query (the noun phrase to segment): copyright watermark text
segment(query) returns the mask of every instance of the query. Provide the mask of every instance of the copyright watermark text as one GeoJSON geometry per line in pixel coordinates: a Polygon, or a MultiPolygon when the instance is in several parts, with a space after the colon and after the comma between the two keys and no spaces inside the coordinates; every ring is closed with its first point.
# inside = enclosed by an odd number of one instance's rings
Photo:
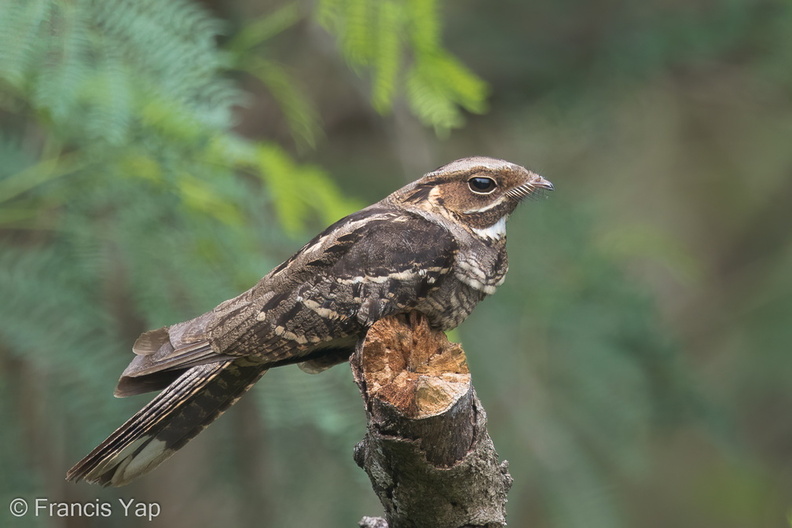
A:
{"type": "Polygon", "coordinates": [[[128,499],[119,498],[115,501],[109,501],[97,499],[93,501],[83,502],[64,502],[52,501],[46,498],[27,499],[19,497],[9,501],[9,511],[13,516],[18,517],[29,515],[37,517],[61,518],[72,517],[106,517],[117,516],[141,518],[150,521],[159,516],[161,511],[160,505],[155,502],[139,502],[132,498],[128,499]]]}

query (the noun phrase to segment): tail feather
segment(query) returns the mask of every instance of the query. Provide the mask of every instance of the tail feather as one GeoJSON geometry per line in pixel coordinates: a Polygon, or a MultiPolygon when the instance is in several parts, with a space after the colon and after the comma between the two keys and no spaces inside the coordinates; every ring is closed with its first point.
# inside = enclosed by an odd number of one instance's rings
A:
{"type": "Polygon", "coordinates": [[[198,366],[189,369],[67,472],[67,479],[75,482],[82,480],[103,485],[121,486],[152,470],[211,423],[242,396],[266,371],[261,365],[244,363],[239,360],[228,360],[217,363],[198,366]]]}

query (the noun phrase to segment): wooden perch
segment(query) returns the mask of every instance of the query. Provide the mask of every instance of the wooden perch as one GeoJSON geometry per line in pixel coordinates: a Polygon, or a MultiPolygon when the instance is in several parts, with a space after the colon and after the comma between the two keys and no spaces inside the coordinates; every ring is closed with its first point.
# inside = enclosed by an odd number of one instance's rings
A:
{"type": "Polygon", "coordinates": [[[388,317],[374,324],[357,348],[351,360],[354,376],[365,403],[368,423],[365,438],[355,447],[355,462],[368,473],[374,489],[385,509],[386,519],[366,517],[359,523],[362,528],[497,528],[505,526],[505,506],[507,493],[512,483],[507,462],[500,463],[486,428],[486,415],[473,389],[464,352],[460,345],[449,342],[443,332],[430,329],[425,317],[416,312],[406,316],[388,317]]]}

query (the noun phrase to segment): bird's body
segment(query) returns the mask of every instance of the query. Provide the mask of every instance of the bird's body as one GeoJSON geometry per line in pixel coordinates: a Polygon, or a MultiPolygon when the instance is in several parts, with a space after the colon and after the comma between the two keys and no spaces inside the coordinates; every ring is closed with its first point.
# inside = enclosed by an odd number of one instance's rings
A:
{"type": "Polygon", "coordinates": [[[69,471],[67,478],[120,486],[155,467],[208,425],[252,386],[271,367],[296,363],[309,372],[317,372],[348,359],[357,342],[374,322],[388,315],[417,311],[426,315],[433,327],[443,330],[454,328],[469,315],[477,303],[502,283],[508,268],[505,244],[505,221],[521,199],[538,188],[553,189],[549,182],[522,167],[492,158],[467,158],[448,164],[399,190],[384,199],[333,224],[244,293],[191,320],[142,334],[132,349],[137,354],[120,379],[115,395],[127,396],[155,390],[165,390],[69,471]]]}

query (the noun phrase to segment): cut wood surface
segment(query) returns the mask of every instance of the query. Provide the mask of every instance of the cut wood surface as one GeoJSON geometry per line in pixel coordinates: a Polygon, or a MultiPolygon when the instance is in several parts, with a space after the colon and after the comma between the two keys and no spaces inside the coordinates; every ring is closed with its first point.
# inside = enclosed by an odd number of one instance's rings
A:
{"type": "Polygon", "coordinates": [[[432,330],[423,316],[414,312],[408,316],[388,317],[374,324],[358,347],[350,363],[365,403],[368,423],[365,438],[356,446],[355,460],[369,475],[373,487],[385,509],[386,519],[366,517],[360,523],[361,527],[417,528],[422,527],[444,528],[479,527],[493,528],[505,526],[506,496],[512,482],[506,462],[500,462],[486,428],[486,415],[474,391],[464,352],[460,345],[449,342],[443,332],[432,330]]]}

